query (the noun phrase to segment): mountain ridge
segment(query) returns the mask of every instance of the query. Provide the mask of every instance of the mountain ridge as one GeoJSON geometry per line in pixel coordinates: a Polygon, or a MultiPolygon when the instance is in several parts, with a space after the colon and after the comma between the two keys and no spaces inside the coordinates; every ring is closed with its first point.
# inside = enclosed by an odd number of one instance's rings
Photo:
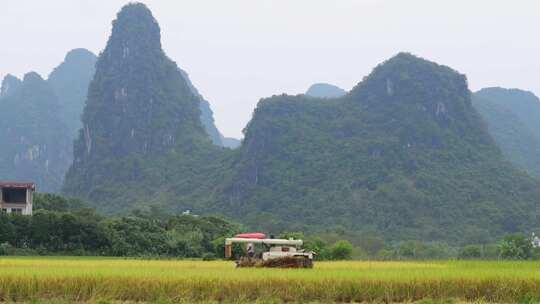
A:
{"type": "Polygon", "coordinates": [[[306,95],[313,97],[322,98],[336,98],[341,97],[347,94],[347,91],[337,86],[331,84],[325,83],[318,83],[311,85],[308,89],[305,94],[306,95]]]}
{"type": "Polygon", "coordinates": [[[132,3],[123,7],[113,22],[112,33],[104,50],[98,58],[95,75],[89,87],[87,102],[82,116],[83,126],[75,143],[73,164],[67,174],[63,192],[100,202],[99,207],[110,211],[134,207],[138,200],[167,195],[171,190],[167,189],[174,180],[185,181],[186,176],[191,176],[225,156],[228,152],[213,144],[201,121],[200,103],[202,98],[194,89],[186,75],[161,49],[160,28],[149,9],[141,3],[132,3]],[[113,206],[110,202],[120,198],[123,206],[113,206]],[[207,154],[215,155],[206,159],[200,159],[207,154]],[[122,189],[129,189],[126,194],[122,189]]]}
{"type": "Polygon", "coordinates": [[[184,78],[191,90],[193,94],[199,98],[200,102],[200,108],[201,114],[200,119],[208,135],[214,144],[218,146],[221,146],[233,149],[237,148],[240,144],[240,140],[223,136],[216,126],[214,121],[213,112],[211,109],[210,102],[203,97],[192,83],[187,72],[179,68],[180,73],[182,74],[184,78]]]}
{"type": "Polygon", "coordinates": [[[517,166],[526,171],[538,179],[540,179],[540,140],[540,132],[537,121],[540,120],[540,100],[533,93],[517,89],[506,89],[498,87],[485,88],[473,94],[473,105],[479,111],[486,122],[490,132],[505,156],[517,166]]]}
{"type": "Polygon", "coordinates": [[[67,176],[64,191],[68,194],[89,199],[102,211],[117,213],[140,207],[156,206],[167,212],[190,210],[198,214],[221,214],[241,221],[253,228],[272,232],[295,231],[315,232],[328,231],[352,231],[356,233],[372,233],[392,241],[412,239],[462,244],[490,242],[504,234],[540,226],[540,215],[536,204],[540,196],[540,184],[505,160],[477,111],[473,108],[466,76],[452,69],[407,53],[400,53],[377,66],[368,76],[347,94],[338,98],[317,98],[304,95],[277,95],[260,100],[244,132],[245,136],[241,146],[234,150],[217,147],[210,139],[201,121],[200,97],[194,93],[174,62],[167,58],[161,47],[159,26],[149,10],[142,4],[128,4],[118,13],[111,36],[99,59],[83,116],[83,126],[75,146],[75,160],[67,176]]]}
{"type": "Polygon", "coordinates": [[[515,169],[503,159],[478,114],[472,107],[466,77],[451,69],[405,53],[401,53],[380,65],[348,94],[330,103],[326,100],[284,95],[263,99],[259,104],[246,130],[238,168],[227,190],[229,200],[222,210],[232,217],[241,218],[254,227],[272,231],[283,225],[293,230],[311,231],[327,227],[341,227],[346,230],[361,231],[375,231],[390,239],[448,240],[452,242],[484,242],[503,232],[518,231],[524,222],[538,224],[538,214],[533,212],[529,217],[508,208],[506,203],[513,203],[515,209],[535,210],[535,201],[529,198],[517,203],[512,202],[515,198],[504,190],[496,194],[493,189],[514,187],[519,184],[527,185],[528,193],[537,197],[536,182],[515,169]],[[498,212],[483,216],[473,205],[485,206],[488,202],[498,212]],[[441,219],[442,214],[451,215],[441,219]]]}
{"type": "Polygon", "coordinates": [[[61,109],[61,114],[70,129],[71,134],[73,134],[71,138],[74,139],[78,131],[82,126],[80,119],[85,102],[89,84],[95,72],[95,65],[97,58],[94,54],[86,49],[79,48],[69,51],[65,56],[64,61],[57,66],[49,75],[47,81],[54,90],[59,99],[59,101],[62,105],[61,109]]]}
{"type": "Polygon", "coordinates": [[[79,114],[84,104],[88,84],[93,73],[94,55],[86,49],[76,49],[67,53],[65,60],[56,67],[46,80],[34,72],[27,73],[22,81],[8,74],[2,82],[0,98],[4,104],[6,113],[13,113],[4,119],[6,124],[0,132],[0,139],[11,143],[9,155],[4,155],[0,160],[0,167],[5,167],[0,172],[0,178],[9,180],[18,179],[36,182],[39,191],[58,192],[63,184],[64,176],[72,160],[72,140],[80,127],[78,122],[79,114]],[[37,134],[44,133],[42,138],[37,134]],[[50,120],[45,122],[43,118],[50,120]]]}
{"type": "MultiPolygon", "coordinates": [[[[63,122],[58,112],[60,105],[55,93],[45,80],[38,74],[34,72],[28,72],[21,81],[12,76],[8,78],[11,84],[17,83],[17,87],[7,89],[3,86],[2,92],[10,91],[0,97],[0,137],[3,147],[0,151],[0,179],[7,180],[20,180],[37,182],[39,191],[59,191],[63,181],[63,172],[67,170],[69,155],[69,139],[67,127],[63,122]]],[[[4,81],[4,85],[8,82],[4,81]]]]}

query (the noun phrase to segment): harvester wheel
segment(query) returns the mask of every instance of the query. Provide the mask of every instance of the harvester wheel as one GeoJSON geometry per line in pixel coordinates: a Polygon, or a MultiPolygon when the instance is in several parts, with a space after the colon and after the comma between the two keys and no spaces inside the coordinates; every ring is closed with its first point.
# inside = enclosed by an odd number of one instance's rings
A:
{"type": "Polygon", "coordinates": [[[281,268],[313,268],[313,261],[305,256],[289,256],[287,257],[275,258],[264,261],[261,259],[251,258],[247,257],[243,257],[236,261],[236,268],[253,267],[281,268]]]}
{"type": "Polygon", "coordinates": [[[263,261],[260,267],[286,268],[313,268],[313,264],[312,260],[307,257],[303,256],[290,256],[288,257],[276,258],[263,261]]]}
{"type": "Polygon", "coordinates": [[[240,259],[236,261],[236,266],[237,268],[252,267],[260,267],[260,265],[262,261],[261,259],[257,259],[246,257],[241,257],[240,259]]]}

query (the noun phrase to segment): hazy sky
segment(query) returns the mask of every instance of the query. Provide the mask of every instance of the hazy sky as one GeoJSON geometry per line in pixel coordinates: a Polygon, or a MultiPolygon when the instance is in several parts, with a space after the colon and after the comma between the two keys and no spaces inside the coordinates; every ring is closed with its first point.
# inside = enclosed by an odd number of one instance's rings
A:
{"type": "MultiPolygon", "coordinates": [[[[163,46],[167,54],[189,73],[194,84],[211,104],[218,128],[227,136],[239,137],[259,99],[283,92],[293,94],[304,92],[313,82],[329,82],[349,90],[373,69],[377,64],[401,51],[406,51],[451,67],[467,75],[472,90],[488,86],[516,87],[540,93],[540,1],[534,0],[292,0],[147,0],[147,4],[161,25],[163,46]]],[[[98,53],[104,48],[116,13],[127,1],[109,0],[0,0],[0,78],[9,73],[20,76],[29,71],[36,71],[46,77],[70,49],[82,47],[98,53]]]]}

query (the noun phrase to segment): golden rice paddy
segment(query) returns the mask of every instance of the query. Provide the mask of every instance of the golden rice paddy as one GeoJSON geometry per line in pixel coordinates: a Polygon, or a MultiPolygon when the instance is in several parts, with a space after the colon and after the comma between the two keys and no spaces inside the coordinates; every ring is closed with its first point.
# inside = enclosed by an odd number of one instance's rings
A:
{"type": "Polygon", "coordinates": [[[52,258],[23,257],[11,258],[0,258],[0,301],[7,302],[61,301],[70,302],[152,302],[169,303],[214,302],[237,303],[280,303],[284,302],[299,303],[313,302],[322,303],[381,302],[413,302],[428,299],[435,301],[478,302],[507,303],[511,302],[534,303],[540,301],[540,262],[464,261],[422,262],[379,262],[359,261],[337,262],[316,262],[314,269],[236,269],[231,261],[194,261],[56,257],[52,258]]]}

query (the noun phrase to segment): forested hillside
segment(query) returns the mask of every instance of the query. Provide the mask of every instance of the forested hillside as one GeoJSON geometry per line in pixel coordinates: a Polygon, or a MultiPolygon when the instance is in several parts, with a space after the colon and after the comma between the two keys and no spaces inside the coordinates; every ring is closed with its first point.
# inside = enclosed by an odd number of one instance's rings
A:
{"type": "Polygon", "coordinates": [[[68,127],[64,122],[60,113],[60,104],[52,88],[36,73],[27,73],[22,82],[13,76],[8,76],[3,80],[2,93],[0,100],[0,180],[11,180],[32,181],[38,183],[38,191],[57,191],[61,188],[65,171],[69,166],[71,157],[70,138],[68,127]]]}
{"type": "MultiPolygon", "coordinates": [[[[37,128],[53,127],[42,132],[51,134],[51,139],[56,138],[51,142],[46,142],[47,150],[63,149],[56,157],[56,161],[50,161],[47,157],[43,161],[47,164],[42,166],[44,171],[18,166],[13,166],[15,156],[8,156],[8,151],[0,152],[7,156],[0,158],[0,179],[16,180],[21,179],[36,182],[39,191],[50,192],[56,192],[60,190],[67,170],[72,163],[73,155],[73,141],[77,138],[82,127],[81,118],[87,97],[89,85],[94,76],[97,57],[87,49],[74,49],[65,55],[65,60],[52,71],[42,87],[48,86],[47,92],[52,94],[42,94],[38,91],[28,93],[33,87],[26,87],[27,95],[33,94],[33,100],[26,100],[23,104],[35,103],[26,112],[20,102],[16,107],[19,111],[3,113],[10,116],[8,121],[3,122],[18,130],[0,130],[0,140],[8,142],[6,132],[27,139],[36,136],[25,132],[38,132],[29,128],[17,127],[22,123],[31,124],[35,113],[42,111],[46,113],[51,109],[45,109],[48,105],[47,100],[53,98],[57,104],[52,110],[56,112],[53,118],[49,116],[43,117],[56,120],[46,125],[33,125],[37,128]],[[58,128],[56,124],[64,125],[68,132],[63,128],[58,128]],[[57,140],[58,146],[54,147],[57,140]]],[[[225,138],[215,126],[213,115],[209,102],[202,97],[190,81],[187,73],[182,70],[178,69],[181,76],[194,97],[200,109],[200,119],[206,132],[215,145],[233,148],[238,147],[240,141],[230,138],[225,138]]],[[[13,75],[7,75],[3,81],[0,93],[0,98],[6,98],[16,93],[23,83],[13,75]]],[[[15,151],[28,151],[28,143],[22,139],[17,142],[12,142],[13,146],[8,149],[15,151]]]]}
{"type": "Polygon", "coordinates": [[[4,143],[3,147],[0,151],[0,179],[29,181],[36,182],[39,191],[48,192],[56,192],[61,189],[65,174],[72,161],[72,142],[80,126],[80,117],[86,96],[88,85],[93,74],[96,57],[89,51],[82,49],[76,49],[67,54],[64,62],[54,69],[47,80],[43,80],[37,73],[30,73],[25,76],[24,82],[11,75],[6,76],[2,84],[2,90],[0,96],[1,119],[0,124],[0,141],[4,143]]]}
{"type": "Polygon", "coordinates": [[[481,242],[504,232],[524,230],[539,226],[538,183],[506,162],[488,134],[479,116],[472,106],[466,77],[450,69],[408,54],[400,54],[379,66],[344,98],[329,100],[317,100],[301,96],[275,96],[260,102],[246,131],[244,143],[235,167],[233,181],[227,189],[228,200],[222,200],[222,208],[231,215],[245,220],[249,224],[268,229],[278,229],[285,226],[289,229],[308,230],[341,227],[346,230],[376,231],[391,239],[409,239],[450,240],[456,242],[481,242]]]}
{"type": "Polygon", "coordinates": [[[75,143],[73,164],[66,177],[65,193],[92,199],[103,211],[116,212],[132,208],[138,204],[164,202],[169,205],[188,207],[196,202],[191,196],[198,195],[199,200],[210,195],[208,187],[215,184],[211,174],[218,174],[214,168],[221,166],[221,160],[228,156],[229,150],[213,145],[201,122],[200,97],[186,77],[173,61],[166,56],[161,47],[159,26],[149,10],[142,3],[126,5],[119,13],[113,24],[112,34],[96,65],[96,72],[88,90],[88,97],[82,118],[83,126],[75,143]]]}
{"type": "Polygon", "coordinates": [[[471,103],[471,96],[465,76],[447,67],[402,52],[381,64],[350,92],[339,98],[316,98],[305,95],[294,96],[282,95],[264,99],[258,105],[249,124],[241,147],[234,151],[213,145],[200,120],[200,97],[175,65],[161,50],[159,26],[149,10],[142,4],[129,4],[122,9],[113,23],[112,35],[98,60],[83,116],[83,126],[75,145],[75,161],[68,174],[64,188],[66,193],[91,200],[100,210],[112,213],[125,212],[131,208],[152,205],[171,212],[190,210],[198,214],[221,213],[255,228],[271,232],[292,231],[353,233],[381,236],[388,240],[415,239],[445,241],[460,244],[489,242],[506,233],[524,231],[540,227],[540,183],[506,162],[471,103]]]}
{"type": "Polygon", "coordinates": [[[487,88],[474,93],[473,104],[486,122],[490,133],[493,137],[505,156],[517,166],[526,171],[533,176],[540,179],[540,101],[535,95],[530,92],[515,89],[493,88],[487,88]]]}
{"type": "Polygon", "coordinates": [[[52,71],[47,80],[58,97],[60,105],[60,115],[66,123],[72,135],[69,139],[73,140],[81,127],[81,116],[87,93],[89,84],[95,72],[95,65],[97,58],[93,53],[85,49],[76,49],[69,52],[62,63],[52,71]]]}

